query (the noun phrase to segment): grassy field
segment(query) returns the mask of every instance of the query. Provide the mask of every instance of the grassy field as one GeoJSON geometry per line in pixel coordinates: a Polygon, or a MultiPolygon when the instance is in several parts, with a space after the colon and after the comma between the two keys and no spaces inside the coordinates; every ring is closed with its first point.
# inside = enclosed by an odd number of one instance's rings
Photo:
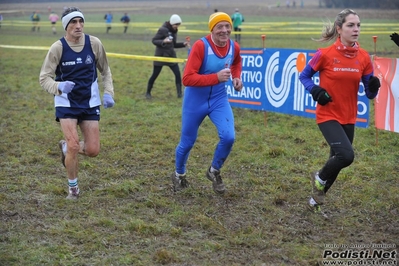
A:
{"type": "MultiPolygon", "coordinates": [[[[355,163],[343,170],[327,197],[326,209],[331,218],[325,219],[307,211],[306,204],[310,191],[309,173],[322,166],[328,155],[328,147],[312,119],[234,108],[237,140],[222,172],[228,192],[223,196],[215,195],[205,175],[218,140],[214,126],[207,118],[199,130],[199,136],[188,161],[188,177],[191,187],[179,193],[173,193],[169,177],[174,168],[174,151],[180,135],[181,100],[176,98],[173,74],[165,68],[155,83],[152,101],[145,100],[146,84],[152,70],[152,61],[109,57],[114,80],[116,106],[103,111],[100,122],[102,151],[97,158],[80,157],[79,184],[83,194],[77,202],[66,201],[67,185],[65,170],[59,160],[58,142],[63,135],[54,117],[53,97],[42,90],[38,82],[39,71],[47,51],[40,50],[0,48],[0,89],[2,96],[0,111],[0,265],[322,265],[324,250],[344,251],[346,244],[356,251],[368,250],[366,245],[385,244],[380,250],[397,251],[399,228],[399,189],[397,180],[399,139],[396,133],[374,130],[372,114],[370,128],[357,128],[354,144],[356,156],[355,163]]],[[[135,16],[128,34],[124,35],[122,26],[116,23],[108,36],[101,19],[104,10],[110,9],[109,4],[93,6],[86,6],[86,33],[100,37],[108,52],[139,55],[153,55],[154,48],[150,41],[155,29],[170,16],[160,17],[160,10],[144,4],[135,16]]],[[[243,36],[243,47],[261,47],[260,34],[267,32],[266,46],[314,49],[321,45],[310,41],[321,29],[320,16],[311,17],[296,11],[294,16],[250,16],[244,31],[254,32],[243,36]]],[[[6,15],[0,30],[0,45],[41,46],[48,47],[63,35],[60,22],[58,35],[52,35],[49,23],[43,22],[40,32],[31,32],[27,15],[35,6],[25,6],[25,11],[5,12],[1,4],[0,9],[6,15]]],[[[377,55],[399,58],[398,47],[385,35],[398,29],[398,21],[392,18],[384,20],[375,18],[362,18],[363,32],[360,42],[370,53],[374,53],[373,35],[378,35],[377,55]]],[[[178,38],[182,40],[189,34],[193,40],[206,33],[207,14],[202,5],[196,11],[180,5],[177,11],[185,20],[178,38]]],[[[113,5],[116,20],[123,14],[123,8],[113,5]]],[[[183,49],[178,51],[178,58],[185,58],[187,51],[183,49]]],[[[163,11],[172,15],[173,5],[163,11]]],[[[337,14],[336,10],[331,10],[330,20],[337,14]]],[[[42,9],[45,15],[47,2],[42,9]]]]}

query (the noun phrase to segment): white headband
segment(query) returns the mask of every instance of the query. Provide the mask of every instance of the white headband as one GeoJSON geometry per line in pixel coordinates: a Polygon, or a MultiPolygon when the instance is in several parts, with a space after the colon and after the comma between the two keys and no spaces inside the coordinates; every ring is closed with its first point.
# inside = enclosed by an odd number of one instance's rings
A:
{"type": "Polygon", "coordinates": [[[67,27],[69,23],[73,18],[77,17],[81,17],[83,20],[84,22],[84,17],[82,13],[78,11],[74,11],[66,15],[62,18],[62,24],[64,29],[66,30],[67,27]]]}

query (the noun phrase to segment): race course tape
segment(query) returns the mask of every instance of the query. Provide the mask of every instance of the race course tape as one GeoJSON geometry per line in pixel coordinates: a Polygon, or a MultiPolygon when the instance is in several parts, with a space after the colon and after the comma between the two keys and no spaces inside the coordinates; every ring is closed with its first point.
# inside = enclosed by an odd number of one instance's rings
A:
{"type": "Polygon", "coordinates": [[[108,53],[107,51],[107,56],[111,57],[122,58],[127,58],[139,60],[158,61],[174,63],[183,63],[187,61],[187,59],[173,58],[162,57],[152,56],[133,55],[126,54],[112,53],[108,53]]]}
{"type": "MultiPolygon", "coordinates": [[[[126,58],[138,60],[156,61],[174,63],[183,63],[187,61],[187,59],[175,58],[160,57],[154,56],[133,55],[128,54],[110,53],[107,52],[107,56],[111,57],[120,58],[126,58]]],[[[0,48],[22,49],[35,50],[49,50],[49,47],[39,46],[25,46],[5,45],[1,45],[0,43],[0,48]]]]}

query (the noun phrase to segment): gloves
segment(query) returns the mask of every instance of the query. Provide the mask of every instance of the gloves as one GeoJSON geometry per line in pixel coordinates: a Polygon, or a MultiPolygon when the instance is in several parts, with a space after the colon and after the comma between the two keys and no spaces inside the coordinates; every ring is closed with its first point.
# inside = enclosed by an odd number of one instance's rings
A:
{"type": "Polygon", "coordinates": [[[75,83],[70,81],[66,81],[62,82],[59,82],[58,87],[59,90],[64,93],[68,93],[71,92],[75,85],[75,83]]]}
{"type": "Polygon", "coordinates": [[[314,101],[317,101],[317,103],[323,106],[330,102],[332,102],[332,98],[331,97],[327,92],[326,90],[316,85],[312,88],[311,93],[314,101]]]}
{"type": "Polygon", "coordinates": [[[399,45],[399,36],[395,31],[394,33],[390,35],[392,42],[393,40],[398,47],[399,45]]]}
{"type": "Polygon", "coordinates": [[[108,108],[113,107],[115,103],[111,95],[106,93],[103,96],[103,105],[105,109],[108,108]]]}
{"type": "Polygon", "coordinates": [[[371,93],[376,93],[379,91],[380,85],[381,87],[380,81],[377,77],[373,76],[371,76],[368,82],[368,88],[371,93]]]}

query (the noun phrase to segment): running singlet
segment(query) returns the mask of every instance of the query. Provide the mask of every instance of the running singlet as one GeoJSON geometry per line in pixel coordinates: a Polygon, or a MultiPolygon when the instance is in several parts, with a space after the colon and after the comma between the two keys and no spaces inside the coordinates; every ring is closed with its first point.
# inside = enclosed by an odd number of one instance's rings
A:
{"type": "MultiPolygon", "coordinates": [[[[200,74],[209,74],[216,73],[225,68],[230,68],[234,58],[234,44],[230,39],[230,49],[225,57],[221,57],[216,55],[206,38],[201,38],[204,44],[204,58],[201,67],[198,72],[200,74]]],[[[208,97],[215,97],[219,96],[223,97],[227,97],[226,87],[224,82],[209,86],[200,87],[196,86],[186,86],[186,92],[192,89],[198,91],[201,87],[200,93],[205,97],[204,99],[208,100],[208,97]],[[203,90],[205,89],[209,89],[211,91],[203,90]],[[211,95],[207,94],[211,93],[211,95]]],[[[188,97],[184,97],[188,100],[193,100],[188,97]]],[[[195,96],[198,97],[199,95],[195,96]]]]}
{"type": "Polygon", "coordinates": [[[75,85],[72,91],[67,94],[63,93],[59,96],[55,95],[55,107],[91,108],[101,105],[100,93],[99,92],[95,56],[92,49],[89,35],[85,35],[85,41],[84,48],[79,52],[74,52],[67,43],[65,39],[61,38],[60,40],[62,44],[62,54],[61,59],[57,67],[55,81],[73,81],[75,85]]]}

